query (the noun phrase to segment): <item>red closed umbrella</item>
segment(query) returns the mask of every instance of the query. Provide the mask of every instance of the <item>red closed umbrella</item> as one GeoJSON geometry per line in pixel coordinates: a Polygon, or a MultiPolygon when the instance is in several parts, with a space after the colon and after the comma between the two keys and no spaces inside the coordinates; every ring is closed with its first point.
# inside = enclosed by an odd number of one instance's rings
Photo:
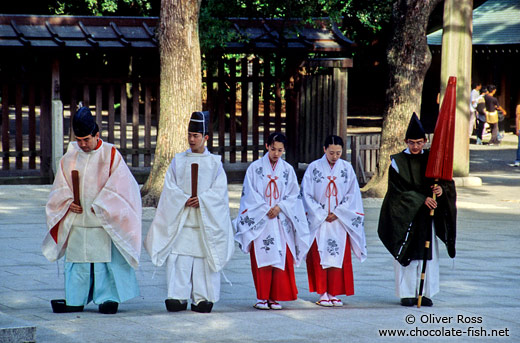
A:
{"type": "MultiPolygon", "coordinates": [[[[449,181],[453,180],[453,166],[455,121],[456,101],[456,77],[450,76],[435,128],[426,170],[425,174],[427,178],[432,178],[438,181],[439,179],[449,181]]],[[[421,307],[424,282],[428,253],[430,247],[431,231],[427,236],[425,243],[425,255],[423,261],[419,291],[417,307],[421,307]]],[[[430,210],[430,215],[434,216],[434,210],[430,210]]],[[[433,192],[433,199],[436,200],[436,194],[433,192]]]]}
{"type": "Polygon", "coordinates": [[[452,76],[448,79],[448,83],[437,121],[431,146],[425,175],[429,178],[451,181],[453,177],[454,134],[455,128],[456,94],[456,77],[452,76]]]}

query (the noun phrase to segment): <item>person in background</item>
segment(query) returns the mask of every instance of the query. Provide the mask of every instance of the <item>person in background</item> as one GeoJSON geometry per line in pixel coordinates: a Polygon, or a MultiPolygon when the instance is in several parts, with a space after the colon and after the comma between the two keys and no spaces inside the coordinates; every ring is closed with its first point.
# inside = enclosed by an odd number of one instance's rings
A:
{"type": "Polygon", "coordinates": [[[479,91],[480,91],[482,87],[481,83],[472,83],[472,88],[470,96],[470,109],[469,130],[469,136],[471,136],[475,128],[475,124],[477,119],[477,102],[480,95],[479,91]]]}
{"type": "Polygon", "coordinates": [[[518,137],[518,145],[516,155],[516,159],[514,163],[515,168],[516,167],[520,167],[520,104],[516,106],[516,109],[515,132],[518,137]]]}
{"type": "Polygon", "coordinates": [[[484,133],[486,121],[486,112],[485,101],[484,96],[488,93],[487,88],[482,88],[481,93],[477,100],[477,104],[476,108],[477,114],[477,128],[476,133],[477,137],[476,144],[478,145],[482,145],[482,138],[484,133]]]}
{"type": "MultiPolygon", "coordinates": [[[[507,114],[506,112],[500,105],[497,98],[494,96],[496,93],[496,85],[489,85],[487,88],[489,93],[484,96],[486,109],[487,113],[494,113],[500,110],[504,116],[507,114]]],[[[495,123],[491,123],[487,120],[488,124],[490,125],[492,136],[489,142],[490,145],[500,145],[499,130],[499,125],[498,121],[495,123]]]]}

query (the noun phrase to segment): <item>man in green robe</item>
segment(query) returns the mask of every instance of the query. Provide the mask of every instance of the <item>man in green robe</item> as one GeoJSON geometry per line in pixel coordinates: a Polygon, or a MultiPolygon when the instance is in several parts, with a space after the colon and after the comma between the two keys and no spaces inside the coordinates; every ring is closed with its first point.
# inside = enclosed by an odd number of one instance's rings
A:
{"type": "Polygon", "coordinates": [[[410,122],[405,139],[408,148],[402,152],[391,156],[392,161],[389,173],[389,179],[388,190],[382,205],[379,222],[378,233],[382,242],[395,259],[394,266],[396,281],[396,295],[401,298],[401,306],[412,306],[417,304],[422,266],[422,262],[426,256],[427,262],[422,302],[422,306],[432,306],[431,297],[439,292],[439,269],[437,236],[446,246],[450,257],[455,257],[456,224],[456,191],[453,181],[435,181],[425,177],[426,166],[428,161],[428,151],[423,149],[426,139],[425,131],[415,112],[410,122]],[[428,239],[431,243],[430,248],[426,250],[425,243],[428,239]],[[429,215],[432,209],[435,210],[433,216],[429,215]],[[434,193],[437,199],[432,198],[434,193]]]}

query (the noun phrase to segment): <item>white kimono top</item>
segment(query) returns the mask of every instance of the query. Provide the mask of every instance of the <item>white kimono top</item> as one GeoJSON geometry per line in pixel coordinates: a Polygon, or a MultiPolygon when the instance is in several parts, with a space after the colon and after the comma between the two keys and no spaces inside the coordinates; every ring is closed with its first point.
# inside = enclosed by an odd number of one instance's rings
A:
{"type": "Polygon", "coordinates": [[[175,155],[166,173],[164,185],[155,216],[147,235],[144,245],[151,257],[154,265],[162,266],[170,253],[184,254],[181,250],[187,251],[189,255],[206,258],[212,271],[217,272],[221,270],[233,255],[234,250],[233,231],[230,218],[227,182],[227,178],[221,162],[221,156],[210,154],[206,148],[204,153],[193,153],[189,150],[175,155]],[[191,166],[194,162],[199,164],[198,173],[198,186],[197,191],[200,208],[185,207],[186,202],[191,196],[191,166]],[[195,228],[195,222],[200,228],[195,228]],[[189,253],[190,249],[194,254],[189,253]]]}
{"type": "Polygon", "coordinates": [[[355,173],[350,163],[340,158],[331,169],[325,154],[322,158],[311,163],[306,170],[302,183],[303,202],[307,213],[311,235],[311,242],[316,239],[322,267],[327,268],[331,267],[342,268],[344,253],[350,253],[345,246],[347,232],[350,237],[350,247],[358,259],[363,262],[367,257],[366,241],[364,229],[364,215],[362,199],[355,173]],[[333,213],[339,218],[331,223],[325,221],[329,213],[333,213]]]}
{"type": "Polygon", "coordinates": [[[251,243],[254,242],[254,251],[258,267],[272,266],[284,270],[286,257],[286,246],[288,246],[294,258],[295,265],[299,265],[305,256],[309,248],[309,231],[297,180],[296,175],[292,166],[280,158],[273,169],[267,153],[262,158],[254,162],[248,167],[244,182],[238,217],[233,222],[236,231],[235,240],[239,242],[242,250],[246,253],[250,252],[251,243]],[[268,219],[267,212],[277,204],[282,210],[276,218],[268,219]]]}
{"type": "MultiPolygon", "coordinates": [[[[80,229],[87,238],[82,242],[88,245],[98,244],[100,235],[91,228],[103,229],[128,263],[134,268],[138,267],[141,248],[141,218],[142,212],[140,190],[138,185],[121,155],[110,143],[102,142],[98,149],[87,153],[81,150],[76,142],[70,142],[66,153],[62,158],[46,206],[46,212],[48,231],[43,241],[42,248],[43,255],[50,261],[54,261],[62,257],[67,249],[67,256],[71,252],[67,248],[72,227],[80,229]],[[70,205],[73,201],[71,170],[78,170],[79,174],[80,202],[83,209],[83,214],[77,214],[69,211],[70,205]],[[89,235],[95,239],[93,243],[88,240],[89,235]]],[[[90,250],[95,251],[96,246],[92,246],[90,250]]]]}

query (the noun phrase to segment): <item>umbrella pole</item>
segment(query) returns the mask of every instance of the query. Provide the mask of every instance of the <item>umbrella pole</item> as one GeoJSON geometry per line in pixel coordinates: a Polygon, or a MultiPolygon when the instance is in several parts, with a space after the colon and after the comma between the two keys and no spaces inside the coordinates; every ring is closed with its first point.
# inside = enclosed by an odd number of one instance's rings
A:
{"type": "MultiPolygon", "coordinates": [[[[430,216],[432,216],[433,218],[434,214],[434,209],[431,209],[430,212],[430,216]]],[[[437,197],[435,193],[434,192],[432,197],[434,201],[435,199],[435,202],[437,197]]],[[[438,184],[437,185],[438,179],[435,179],[435,183],[434,186],[435,188],[438,184]]]]}
{"type": "MultiPolygon", "coordinates": [[[[425,242],[425,250],[422,268],[420,285],[419,289],[419,293],[417,307],[419,308],[421,307],[423,290],[425,278],[425,274],[428,256],[430,246],[432,237],[431,236],[431,225],[429,231],[427,238],[425,242]]],[[[434,209],[433,209],[431,210],[430,211],[430,216],[434,217],[434,209]]],[[[436,195],[434,192],[432,197],[434,201],[435,199],[436,201],[436,195]]],[[[435,182],[437,182],[438,182],[438,179],[435,179],[435,182]]],[[[434,187],[438,185],[435,183],[434,187]]]]}
{"type": "Polygon", "coordinates": [[[418,297],[417,308],[421,308],[423,290],[424,286],[425,279],[425,275],[428,258],[431,241],[432,237],[431,226],[430,226],[425,243],[425,249],[422,268],[420,284],[419,289],[419,293],[418,297]]]}

